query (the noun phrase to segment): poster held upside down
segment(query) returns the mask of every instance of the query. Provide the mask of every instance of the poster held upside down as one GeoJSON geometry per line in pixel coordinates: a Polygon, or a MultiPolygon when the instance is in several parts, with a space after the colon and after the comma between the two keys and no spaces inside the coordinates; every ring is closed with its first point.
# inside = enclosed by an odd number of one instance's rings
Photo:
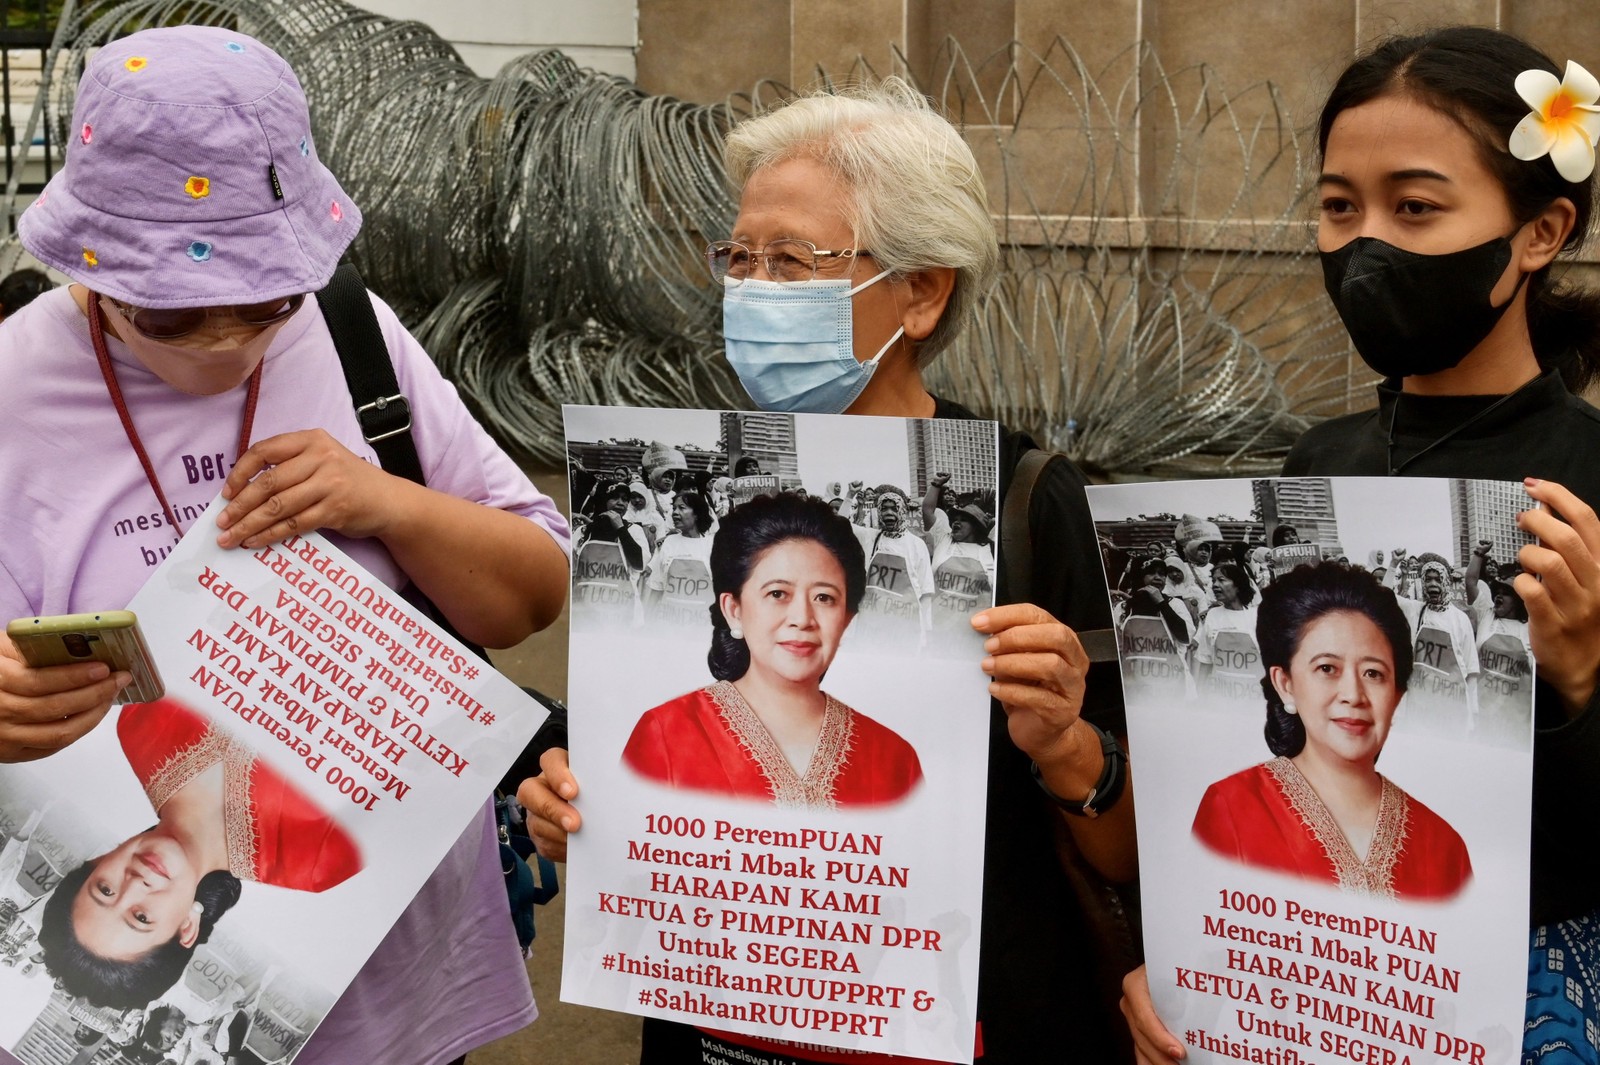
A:
{"type": "Polygon", "coordinates": [[[1138,812],[1148,979],[1156,1011],[1195,1062],[1482,1064],[1513,1061],[1520,1049],[1526,973],[1532,729],[1531,653],[1502,581],[1524,538],[1514,529],[1512,487],[1480,482],[1350,478],[1200,482],[1094,487],[1089,492],[1118,624],[1132,756],[1140,767],[1138,812]],[[1301,542],[1269,550],[1264,518],[1292,518],[1301,542]],[[1480,667],[1479,647],[1494,657],[1495,673],[1480,667]]]}
{"type": "Polygon", "coordinates": [[[240,1061],[291,1062],[483,805],[500,776],[547,715],[544,709],[319,533],[253,549],[224,550],[214,543],[216,500],[158,567],[131,603],[167,689],[161,700],[118,707],[88,736],[46,759],[2,767],[0,791],[0,1044],[26,1065],[43,1065],[121,1046],[194,1048],[198,1061],[225,1044],[240,1061]]]}

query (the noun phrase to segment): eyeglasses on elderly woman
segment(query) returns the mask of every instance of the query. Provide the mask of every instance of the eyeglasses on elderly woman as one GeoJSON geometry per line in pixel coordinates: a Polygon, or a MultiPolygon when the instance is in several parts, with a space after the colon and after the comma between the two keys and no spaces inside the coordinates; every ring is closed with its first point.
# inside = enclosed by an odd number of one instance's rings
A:
{"type": "Polygon", "coordinates": [[[832,259],[845,264],[859,257],[872,257],[872,252],[859,249],[823,250],[808,241],[797,239],[784,239],[772,242],[760,249],[753,249],[737,241],[726,240],[712,242],[705,249],[706,260],[714,283],[723,284],[730,279],[735,285],[750,277],[757,261],[761,263],[770,279],[782,283],[806,282],[814,279],[821,261],[832,259]]]}

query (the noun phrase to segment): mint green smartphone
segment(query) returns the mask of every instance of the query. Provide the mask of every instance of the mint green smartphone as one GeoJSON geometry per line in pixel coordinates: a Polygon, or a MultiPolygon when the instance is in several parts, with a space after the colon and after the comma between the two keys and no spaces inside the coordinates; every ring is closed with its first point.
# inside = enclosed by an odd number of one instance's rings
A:
{"type": "Polygon", "coordinates": [[[6,632],[29,666],[43,667],[94,661],[104,662],[114,670],[128,671],[134,680],[116,696],[116,701],[127,703],[147,702],[160,698],[164,691],[163,683],[140,630],[136,616],[128,610],[15,619],[7,624],[6,632]]]}

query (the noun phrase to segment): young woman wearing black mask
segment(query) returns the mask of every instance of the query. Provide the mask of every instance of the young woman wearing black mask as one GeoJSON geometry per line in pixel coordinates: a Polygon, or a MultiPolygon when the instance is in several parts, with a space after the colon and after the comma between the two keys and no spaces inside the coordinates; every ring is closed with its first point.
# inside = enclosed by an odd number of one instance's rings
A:
{"type": "MultiPolygon", "coordinates": [[[[1514,37],[1488,29],[1458,27],[1386,41],[1344,71],[1321,114],[1318,242],[1327,288],[1360,356],[1382,375],[1378,409],[1326,422],[1302,436],[1285,463],[1285,475],[1401,475],[1522,480],[1536,508],[1518,520],[1541,544],[1522,549],[1516,590],[1527,603],[1538,672],[1532,872],[1533,950],[1568,958],[1565,975],[1541,963],[1530,981],[1525,1061],[1537,1061],[1551,1046],[1577,1047],[1571,1061],[1600,1061],[1592,1034],[1600,1025],[1593,986],[1575,1003],[1563,993],[1564,977],[1600,971],[1600,849],[1594,846],[1600,803],[1593,767],[1600,763],[1600,524],[1592,508],[1600,499],[1600,411],[1572,395],[1600,377],[1600,296],[1549,276],[1558,253],[1579,247],[1592,226],[1594,143],[1600,135],[1599,83],[1579,67],[1564,72],[1540,52],[1514,37]]],[[[1126,980],[1124,1004],[1142,1064],[1183,1058],[1182,1047],[1154,1014],[1143,969],[1126,980]]]]}

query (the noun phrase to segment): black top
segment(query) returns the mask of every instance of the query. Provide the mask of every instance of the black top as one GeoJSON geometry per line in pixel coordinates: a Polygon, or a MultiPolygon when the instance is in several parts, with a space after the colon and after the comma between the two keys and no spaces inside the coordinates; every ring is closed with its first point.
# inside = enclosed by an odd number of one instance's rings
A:
{"type": "MultiPolygon", "coordinates": [[[[1090,480],[1070,461],[1058,460],[1049,464],[1036,484],[1029,511],[1029,530],[1034,549],[1031,593],[1027,599],[1076,630],[1108,629],[1113,625],[1105,574],[1100,559],[1099,546],[1085,489],[1090,480]]],[[[1092,664],[1083,715],[1102,728],[1120,735],[1126,734],[1126,721],[1119,670],[1115,661],[1092,664]]],[[[1027,451],[1039,446],[1025,433],[1001,427],[999,444],[999,503],[1003,503],[1016,468],[1027,451]]],[[[975,419],[979,416],[961,405],[935,396],[935,418],[975,419]]],[[[997,570],[1004,571],[1004,558],[997,559],[997,570]]]]}
{"type": "MultiPolygon", "coordinates": [[[[1557,371],[1549,371],[1496,407],[1503,396],[1426,397],[1399,392],[1398,381],[1387,381],[1378,388],[1379,409],[1328,421],[1306,432],[1291,450],[1282,472],[1287,476],[1385,476],[1391,468],[1388,443],[1392,424],[1394,465],[1403,465],[1402,475],[1520,481],[1527,476],[1558,482],[1600,510],[1600,411],[1568,393],[1557,371]],[[1480,418],[1454,437],[1429,447],[1475,415],[1480,418]]],[[[1568,722],[1553,689],[1541,682],[1537,685],[1532,847],[1532,922],[1542,924],[1579,916],[1600,908],[1600,850],[1593,843],[1600,821],[1600,784],[1596,784],[1596,767],[1600,765],[1600,696],[1575,720],[1568,722]]]]}
{"type": "MultiPolygon", "coordinates": [[[[1028,757],[1010,741],[1003,708],[991,701],[978,1004],[983,1065],[1034,1065],[1041,1060],[1089,1065],[1132,1060],[1126,1027],[1099,984],[1092,944],[1076,897],[1059,864],[1055,843],[1061,817],[1032,780],[1028,757]]],[[[1088,479],[1068,461],[1050,462],[1035,486],[1030,505],[1030,527],[1034,549],[1031,601],[1076,630],[1111,628],[1109,599],[1084,486],[1088,479]]],[[[683,1024],[645,1019],[642,1065],[680,1065],[700,1061],[704,1046],[721,1043],[683,1024]]],[[[1127,734],[1120,679],[1115,662],[1091,665],[1083,716],[1116,735],[1127,734]]],[[[1000,501],[1020,460],[1035,444],[1026,434],[1001,430],[999,442],[1000,501]]],[[[810,1057],[798,1048],[777,1055],[763,1045],[760,1055],[777,1065],[839,1059],[837,1052],[810,1057]]],[[[936,397],[935,418],[977,418],[965,407],[936,397]]]]}
{"type": "MultiPolygon", "coordinates": [[[[1092,947],[1076,898],[1060,867],[1054,843],[1061,819],[1032,779],[1028,757],[1010,741],[1003,709],[992,701],[978,1010],[987,1065],[1041,1061],[1098,1063],[1131,1059],[1121,1015],[1107,1011],[1096,978],[1092,947]]],[[[1050,462],[1034,488],[1028,522],[1034,550],[1030,601],[1076,630],[1111,628],[1110,605],[1093,522],[1084,490],[1088,478],[1068,461],[1050,462]]],[[[1127,734],[1121,682],[1115,662],[1091,665],[1083,716],[1111,733],[1127,734]]],[[[1017,463],[1036,444],[1026,434],[1001,429],[999,442],[1000,500],[1004,499],[1017,463]]],[[[976,418],[963,406],[936,397],[935,418],[976,418]]],[[[996,568],[1005,569],[1003,553],[996,568]]]]}

